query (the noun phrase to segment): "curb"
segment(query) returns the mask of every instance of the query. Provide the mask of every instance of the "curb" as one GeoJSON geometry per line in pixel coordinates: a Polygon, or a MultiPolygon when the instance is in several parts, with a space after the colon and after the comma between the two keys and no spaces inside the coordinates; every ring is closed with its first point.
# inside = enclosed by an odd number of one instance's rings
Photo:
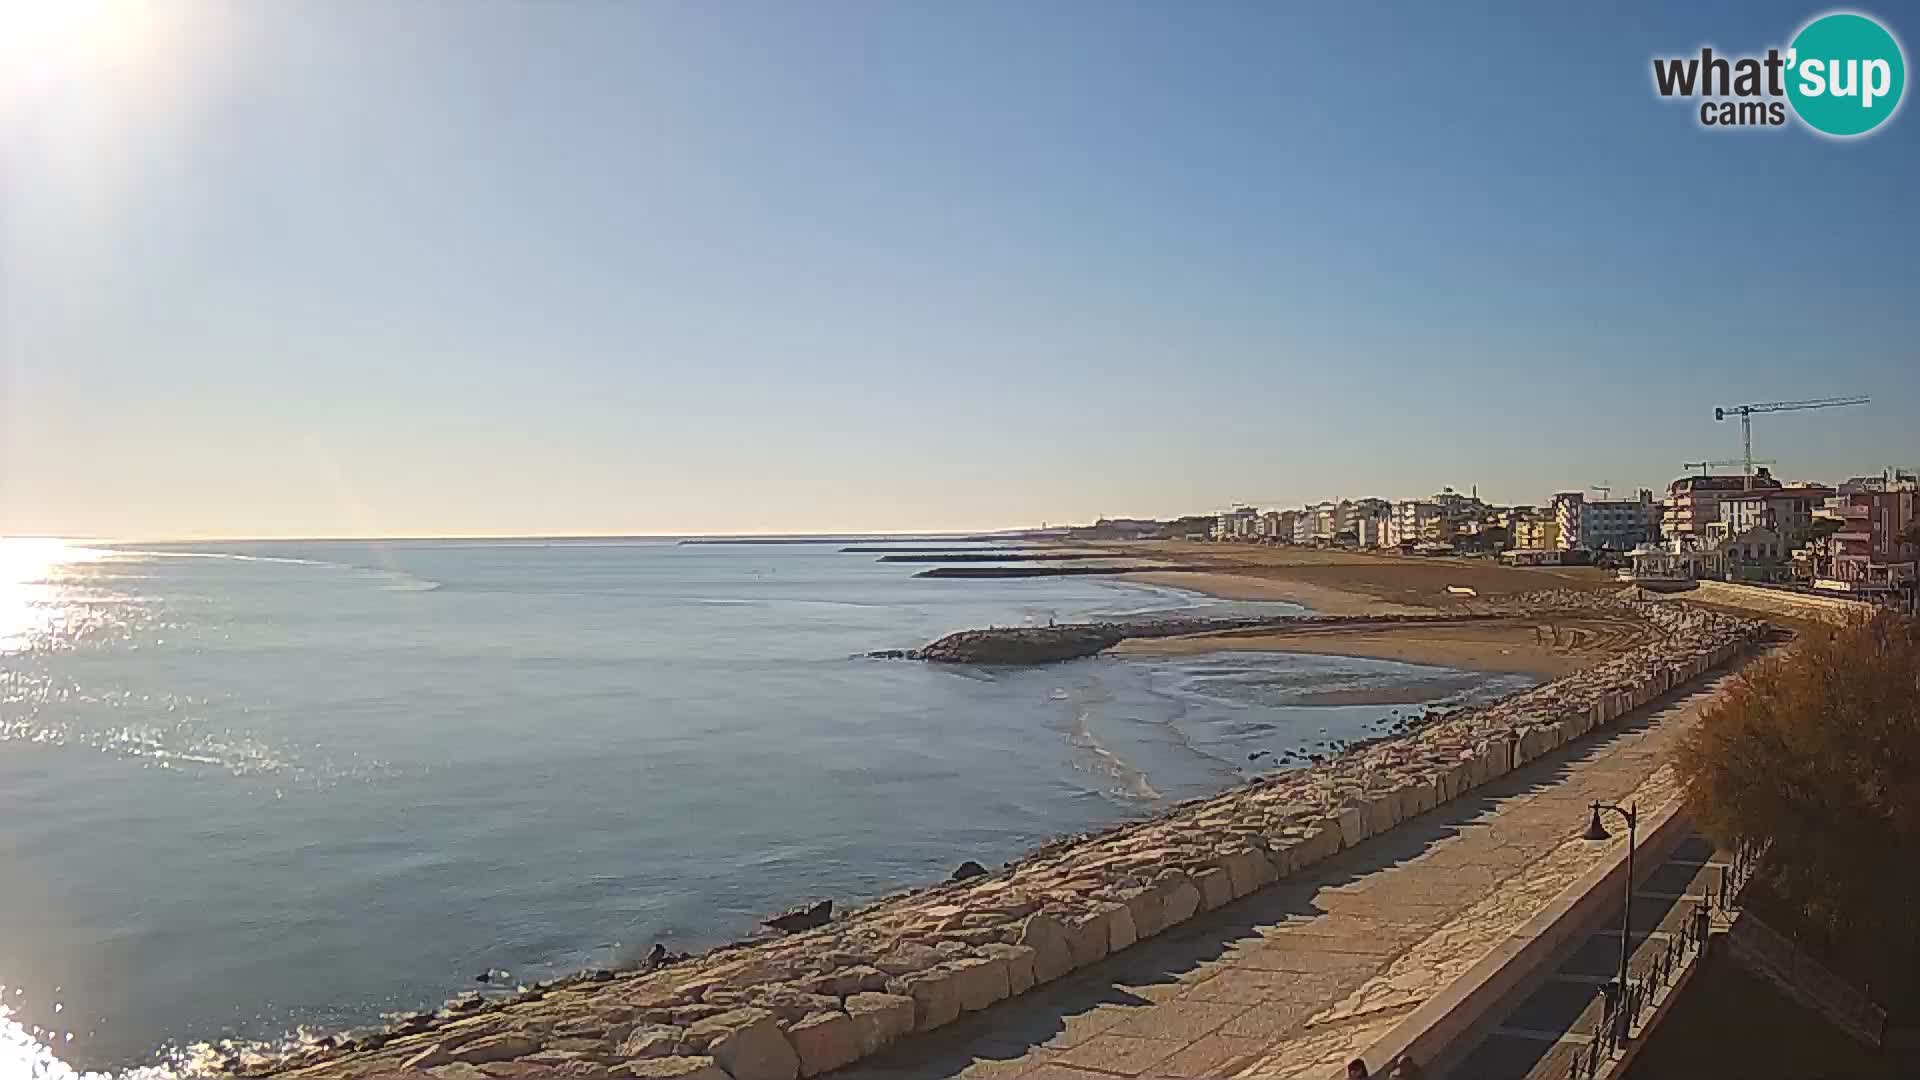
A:
{"type": "MultiPolygon", "coordinates": [[[[1543,910],[1493,948],[1485,958],[1415,1010],[1398,1027],[1364,1051],[1363,1059],[1381,1069],[1404,1053],[1421,1063],[1441,1061],[1460,1038],[1479,1027],[1518,987],[1560,957],[1567,945],[1588,935],[1611,912],[1617,912],[1626,877],[1627,851],[1625,845],[1560,892],[1543,910]]],[[[1693,829],[1681,798],[1675,798],[1657,812],[1635,850],[1636,886],[1658,869],[1693,829]]]]}

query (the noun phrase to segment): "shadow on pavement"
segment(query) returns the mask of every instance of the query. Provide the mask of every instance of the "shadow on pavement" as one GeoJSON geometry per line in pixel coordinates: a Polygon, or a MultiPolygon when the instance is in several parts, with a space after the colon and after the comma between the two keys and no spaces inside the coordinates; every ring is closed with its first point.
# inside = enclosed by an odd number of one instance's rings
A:
{"type": "MultiPolygon", "coordinates": [[[[914,1037],[897,1048],[830,1075],[836,1080],[931,1080],[935,1078],[1045,1076],[1045,1071],[1020,1072],[1013,1065],[1037,1048],[1065,1051],[1125,1021],[1129,1011],[1158,1004],[1216,974],[1206,966],[1278,923],[1314,920],[1331,914],[1314,901],[1318,893],[1359,882],[1378,872],[1407,863],[1466,830],[1489,827],[1501,805],[1564,786],[1571,821],[1579,818],[1587,797],[1583,787],[1568,782],[1573,767],[1602,757],[1645,734],[1657,716],[1705,697],[1719,677],[1713,676],[1649,704],[1638,715],[1561,748],[1434,810],[1338,854],[1307,871],[1213,911],[1201,913],[1175,929],[1029,993],[967,1016],[936,1032],[914,1037]],[[992,1063],[1009,1063],[997,1072],[992,1063]]],[[[1279,1036],[1387,967],[1407,944],[1355,949],[1354,964],[1319,981],[1312,1006],[1293,1008],[1294,1016],[1273,1016],[1273,1033],[1279,1036]]],[[[1247,1062],[1223,1062],[1212,1075],[1229,1076],[1247,1062]]],[[[1059,1075],[1099,1076],[1064,1069],[1059,1075]]]]}

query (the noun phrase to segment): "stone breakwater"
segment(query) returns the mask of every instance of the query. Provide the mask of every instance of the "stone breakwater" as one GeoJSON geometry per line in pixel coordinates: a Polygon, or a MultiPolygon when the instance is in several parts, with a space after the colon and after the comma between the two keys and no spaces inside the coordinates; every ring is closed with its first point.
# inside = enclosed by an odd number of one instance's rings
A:
{"type": "Polygon", "coordinates": [[[932,662],[993,665],[1025,665],[1049,663],[1095,655],[1127,639],[1158,638],[1251,629],[1321,629],[1395,625],[1413,623],[1459,623],[1511,617],[1512,613],[1351,616],[1276,616],[1233,618],[1178,618],[1074,623],[1043,627],[1019,627],[961,631],[943,637],[917,650],[887,650],[868,654],[873,657],[917,659],[932,662]]]}
{"type": "Polygon", "coordinates": [[[236,1068],[295,1076],[362,1077],[423,1073],[442,1078],[562,1076],[677,1078],[681,1080],[794,1080],[829,1072],[1081,968],[1319,862],[1610,722],[1734,657],[1764,637],[1764,624],[1670,603],[1639,605],[1608,597],[1567,593],[1553,604],[1644,618],[1662,640],[1488,706],[1447,710],[1412,732],[1359,746],[1325,764],[1281,773],[1157,817],[1051,843],[993,873],[890,896],[806,933],[730,946],[660,970],[582,973],[490,1001],[470,996],[376,1032],[322,1042],[289,1059],[232,1063],[236,1068]]]}
{"type": "Polygon", "coordinates": [[[1179,565],[1160,563],[1118,564],[1091,566],[1028,565],[1016,566],[941,566],[915,573],[915,578],[1011,578],[1104,575],[1117,576],[1131,573],[1200,572],[1217,572],[1220,568],[1215,566],[1179,565]]]}

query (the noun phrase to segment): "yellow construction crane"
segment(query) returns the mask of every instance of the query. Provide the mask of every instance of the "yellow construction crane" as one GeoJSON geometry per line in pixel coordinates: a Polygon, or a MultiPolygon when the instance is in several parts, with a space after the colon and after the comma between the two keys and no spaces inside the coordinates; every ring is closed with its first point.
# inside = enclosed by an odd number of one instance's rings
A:
{"type": "Polygon", "coordinates": [[[1716,422],[1724,420],[1730,415],[1739,415],[1743,428],[1743,441],[1744,489],[1751,489],[1753,477],[1752,437],[1751,418],[1753,414],[1867,404],[1871,398],[1865,395],[1819,399],[1749,404],[1714,408],[1716,422]]]}

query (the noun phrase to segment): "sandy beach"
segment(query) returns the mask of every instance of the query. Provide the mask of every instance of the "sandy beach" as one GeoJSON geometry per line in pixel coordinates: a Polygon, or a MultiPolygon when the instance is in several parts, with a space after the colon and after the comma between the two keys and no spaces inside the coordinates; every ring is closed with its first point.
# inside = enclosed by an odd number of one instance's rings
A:
{"type": "MultiPolygon", "coordinates": [[[[1481,622],[1348,628],[1304,628],[1298,631],[1265,629],[1126,641],[1112,650],[1119,655],[1181,655],[1218,651],[1290,652],[1362,657],[1486,672],[1523,673],[1549,679],[1588,666],[1646,639],[1646,628],[1630,623],[1599,619],[1542,620],[1506,619],[1481,622]],[[1556,629],[1561,643],[1553,643],[1556,629]]],[[[1322,704],[1380,704],[1399,703],[1369,700],[1325,700],[1322,704]]]]}
{"type": "Polygon", "coordinates": [[[1189,590],[1222,599],[1241,601],[1283,601],[1301,604],[1318,613],[1337,615],[1405,614],[1429,612],[1434,608],[1386,601],[1358,592],[1296,580],[1257,577],[1221,571],[1211,572],[1160,571],[1123,574],[1122,580],[1189,590]]]}
{"type": "MultiPolygon", "coordinates": [[[[1562,588],[1605,589],[1612,585],[1604,572],[1582,567],[1514,568],[1483,560],[1422,558],[1317,549],[1163,542],[1112,545],[1114,549],[1220,568],[1216,570],[1126,574],[1126,580],[1190,590],[1223,599],[1246,601],[1280,600],[1302,604],[1323,615],[1367,615],[1472,610],[1480,601],[1510,594],[1562,588]],[[1450,587],[1472,589],[1472,596],[1448,591],[1450,587]]],[[[1602,619],[1542,620],[1506,619],[1474,623],[1351,628],[1241,631],[1124,642],[1113,651],[1133,655],[1174,655],[1226,650],[1295,652],[1362,657],[1489,672],[1523,673],[1549,679],[1585,667],[1645,640],[1645,627],[1602,619]]],[[[1390,704],[1399,702],[1328,700],[1324,704],[1390,704]]]]}
{"type": "Polygon", "coordinates": [[[1567,588],[1604,589],[1617,587],[1607,572],[1589,567],[1510,567],[1489,559],[1404,556],[1398,554],[1277,546],[1148,541],[1102,545],[1107,551],[1209,569],[1152,575],[1153,582],[1235,599],[1286,599],[1305,604],[1324,614],[1363,614],[1413,610],[1455,610],[1472,607],[1477,600],[1515,593],[1567,588]],[[1472,597],[1448,591],[1450,587],[1472,589],[1472,597]]]}

